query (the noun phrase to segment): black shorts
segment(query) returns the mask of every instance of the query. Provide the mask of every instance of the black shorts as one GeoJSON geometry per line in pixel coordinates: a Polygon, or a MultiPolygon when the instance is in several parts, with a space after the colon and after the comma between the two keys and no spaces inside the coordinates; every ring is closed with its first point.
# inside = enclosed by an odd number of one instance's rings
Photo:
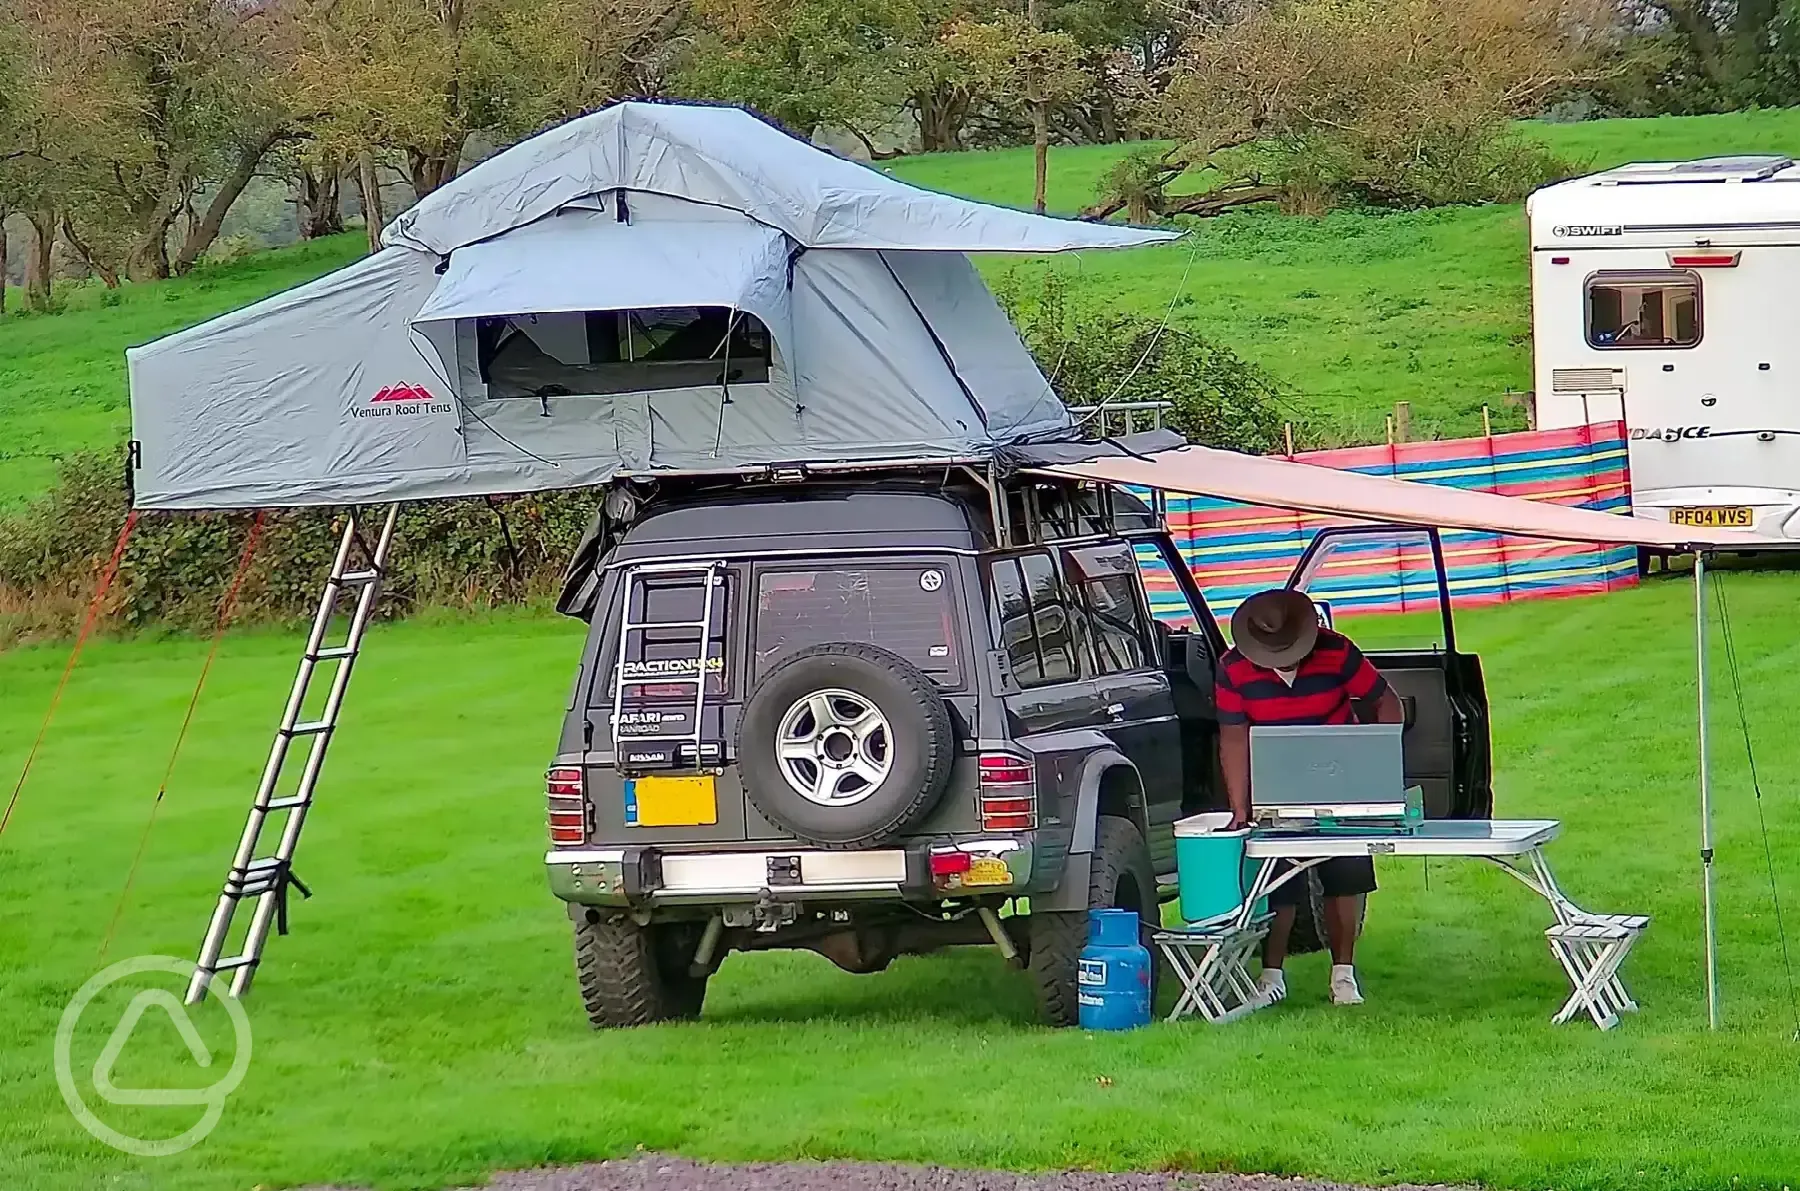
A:
{"type": "MultiPolygon", "coordinates": [[[[1348,896],[1375,892],[1377,885],[1372,859],[1366,856],[1343,856],[1328,859],[1308,870],[1317,874],[1325,897],[1348,896]]],[[[1269,903],[1274,906],[1300,905],[1305,898],[1309,883],[1306,874],[1290,878],[1269,893],[1269,903]]],[[[1289,871],[1293,866],[1291,861],[1280,861],[1276,870],[1277,875],[1289,871]]]]}

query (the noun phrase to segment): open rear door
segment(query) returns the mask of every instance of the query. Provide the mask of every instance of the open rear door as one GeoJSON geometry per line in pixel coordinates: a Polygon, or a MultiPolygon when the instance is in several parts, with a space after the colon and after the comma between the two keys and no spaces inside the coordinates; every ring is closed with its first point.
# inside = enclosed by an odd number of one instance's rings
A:
{"type": "Polygon", "coordinates": [[[1404,745],[1406,780],[1423,788],[1426,814],[1432,818],[1486,818],[1492,814],[1491,755],[1487,694],[1478,657],[1457,651],[1442,544],[1437,530],[1372,525],[1325,529],[1316,536],[1301,557],[1286,586],[1306,592],[1320,605],[1322,618],[1355,641],[1400,695],[1406,712],[1404,745]],[[1394,592],[1394,576],[1400,576],[1398,599],[1394,592]]]}

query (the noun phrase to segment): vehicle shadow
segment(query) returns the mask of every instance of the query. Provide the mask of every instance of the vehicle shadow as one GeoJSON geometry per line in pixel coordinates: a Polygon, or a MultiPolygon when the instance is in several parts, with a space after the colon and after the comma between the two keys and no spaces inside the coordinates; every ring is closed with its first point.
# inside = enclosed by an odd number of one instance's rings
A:
{"type": "Polygon", "coordinates": [[[961,947],[926,955],[898,957],[885,971],[867,974],[846,973],[822,957],[805,952],[735,955],[726,960],[709,989],[702,1020],[713,1023],[802,1023],[823,1020],[855,1020],[861,1022],[936,1022],[945,1024],[1030,1026],[1036,1020],[1030,978],[985,948],[961,947]]]}

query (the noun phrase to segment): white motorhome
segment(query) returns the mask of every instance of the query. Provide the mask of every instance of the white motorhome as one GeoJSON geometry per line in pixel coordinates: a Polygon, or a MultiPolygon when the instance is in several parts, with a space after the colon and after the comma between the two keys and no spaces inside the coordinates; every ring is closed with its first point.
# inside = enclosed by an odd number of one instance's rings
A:
{"type": "Polygon", "coordinates": [[[1541,189],[1527,203],[1530,238],[1536,409],[1542,429],[1621,420],[1628,426],[1633,512],[1639,516],[1700,526],[1742,526],[1776,537],[1800,538],[1800,311],[1800,169],[1786,156],[1747,156],[1629,165],[1541,189]]]}

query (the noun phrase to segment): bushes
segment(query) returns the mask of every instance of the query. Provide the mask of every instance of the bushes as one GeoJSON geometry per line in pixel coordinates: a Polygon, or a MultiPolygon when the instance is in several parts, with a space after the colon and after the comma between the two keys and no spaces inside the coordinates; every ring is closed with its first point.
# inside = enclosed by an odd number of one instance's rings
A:
{"type": "Polygon", "coordinates": [[[995,292],[1059,396],[1071,407],[1169,401],[1163,424],[1197,443],[1259,453],[1273,451],[1281,444],[1284,413],[1288,403],[1280,383],[1258,366],[1194,332],[1130,311],[1079,305],[1071,300],[1066,279],[1056,271],[1043,272],[1035,294],[1026,295],[1024,275],[1016,270],[1003,277],[995,292]]]}
{"type": "MultiPolygon", "coordinates": [[[[595,509],[594,495],[576,492],[505,498],[414,503],[402,508],[383,609],[393,616],[427,604],[471,609],[544,598],[554,592],[565,564],[595,509]]],[[[113,547],[129,507],[122,462],[115,453],[93,453],[70,458],[51,492],[17,513],[0,519],[0,643],[73,632],[113,547]]],[[[139,519],[106,606],[107,622],[122,627],[210,628],[245,544],[254,513],[145,513],[139,519]]],[[[240,623],[301,618],[313,610],[343,525],[341,509],[269,511],[260,544],[239,592],[234,620],[240,623]]]]}

